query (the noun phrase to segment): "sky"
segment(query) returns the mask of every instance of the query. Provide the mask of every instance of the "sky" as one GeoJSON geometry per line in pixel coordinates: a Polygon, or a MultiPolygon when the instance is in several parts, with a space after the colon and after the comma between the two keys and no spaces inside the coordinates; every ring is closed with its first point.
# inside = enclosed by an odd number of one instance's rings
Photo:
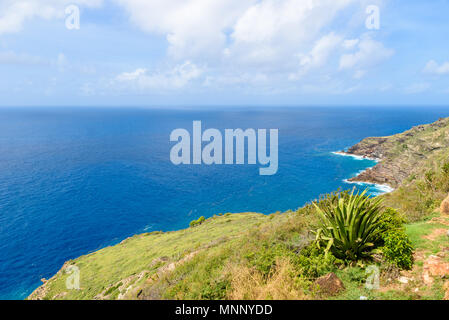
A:
{"type": "Polygon", "coordinates": [[[449,0],[130,0],[0,0],[0,106],[233,106],[272,105],[276,106],[331,105],[449,105],[449,0]]]}

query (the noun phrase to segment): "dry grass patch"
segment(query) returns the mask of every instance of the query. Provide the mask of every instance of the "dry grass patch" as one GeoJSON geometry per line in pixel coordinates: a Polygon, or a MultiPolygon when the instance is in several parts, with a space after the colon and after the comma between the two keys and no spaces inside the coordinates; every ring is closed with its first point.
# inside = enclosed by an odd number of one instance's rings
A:
{"type": "Polygon", "coordinates": [[[231,289],[228,295],[228,299],[243,300],[262,300],[266,299],[279,300],[303,300],[307,298],[302,288],[300,280],[295,273],[294,268],[288,259],[278,259],[272,273],[265,280],[263,275],[254,268],[234,266],[230,267],[229,271],[232,276],[231,281],[231,289]]]}

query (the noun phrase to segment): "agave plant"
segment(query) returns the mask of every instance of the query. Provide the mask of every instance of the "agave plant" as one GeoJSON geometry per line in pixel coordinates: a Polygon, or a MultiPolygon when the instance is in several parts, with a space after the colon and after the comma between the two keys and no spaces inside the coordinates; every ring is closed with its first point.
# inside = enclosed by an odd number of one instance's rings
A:
{"type": "Polygon", "coordinates": [[[333,205],[320,206],[314,203],[315,206],[320,216],[320,227],[316,232],[316,241],[318,245],[326,245],[326,254],[330,251],[336,258],[355,261],[361,258],[369,257],[379,239],[379,229],[382,199],[371,198],[366,195],[367,189],[361,193],[354,194],[354,190],[349,194],[340,195],[337,202],[333,205]]]}

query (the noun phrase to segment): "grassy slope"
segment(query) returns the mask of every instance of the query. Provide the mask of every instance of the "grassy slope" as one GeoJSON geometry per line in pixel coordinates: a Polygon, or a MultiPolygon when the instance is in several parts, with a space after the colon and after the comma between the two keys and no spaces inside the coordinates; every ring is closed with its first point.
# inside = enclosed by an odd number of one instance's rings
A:
{"type": "Polygon", "coordinates": [[[150,233],[137,235],[127,239],[115,246],[111,246],[68,262],[80,268],[81,284],[82,290],[65,290],[65,281],[69,275],[62,270],[45,284],[46,292],[39,298],[46,298],[50,299],[63,292],[67,292],[66,299],[91,299],[108,287],[131,275],[136,274],[144,270],[154,271],[161,265],[157,263],[151,264],[158,258],[165,257],[169,258],[166,263],[179,260],[189,253],[211,244],[219,244],[240,236],[252,227],[268,220],[268,216],[253,213],[237,214],[208,219],[207,223],[197,227],[168,233],[150,233]]]}
{"type": "MultiPolygon", "coordinates": [[[[446,219],[448,225],[428,220],[407,225],[407,231],[416,250],[422,254],[416,261],[414,270],[408,276],[414,280],[405,286],[394,280],[390,283],[386,280],[389,276],[388,272],[381,277],[381,290],[367,290],[364,285],[366,277],[364,266],[349,267],[342,270],[334,270],[344,283],[346,290],[341,294],[334,297],[323,297],[303,290],[301,284],[296,285],[298,273],[288,266],[266,278],[260,273],[254,272],[247,256],[252,255],[268,258],[264,244],[287,243],[289,247],[300,247],[307,239],[308,226],[313,222],[310,217],[303,217],[304,212],[290,212],[282,215],[236,214],[208,219],[203,225],[190,229],[160,234],[144,234],[133,237],[116,246],[106,248],[74,260],[69,263],[78,266],[81,272],[81,290],[67,290],[64,284],[68,275],[61,271],[46,283],[44,292],[36,291],[40,296],[29,297],[44,299],[94,299],[100,292],[107,293],[101,298],[110,299],[124,298],[129,299],[222,299],[226,298],[249,299],[359,299],[361,295],[373,299],[440,299],[444,296],[443,281],[440,279],[430,288],[422,283],[421,276],[424,259],[431,254],[436,254],[449,246],[447,235],[441,235],[433,241],[424,238],[437,229],[449,229],[449,219],[446,219]],[[174,269],[167,268],[170,264],[174,264],[174,269]],[[138,277],[145,270],[144,278],[138,277]],[[131,281],[125,280],[131,276],[131,281]]],[[[280,259],[285,255],[280,251],[268,251],[268,256],[274,252],[280,259]]],[[[449,262],[449,254],[444,258],[449,262]]]]}

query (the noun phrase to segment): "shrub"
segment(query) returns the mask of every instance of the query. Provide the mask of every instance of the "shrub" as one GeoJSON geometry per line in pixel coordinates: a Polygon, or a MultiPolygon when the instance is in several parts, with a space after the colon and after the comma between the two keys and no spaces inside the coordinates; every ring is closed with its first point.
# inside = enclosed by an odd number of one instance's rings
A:
{"type": "Polygon", "coordinates": [[[380,238],[379,240],[381,248],[380,248],[386,260],[395,266],[401,269],[411,269],[413,262],[413,247],[404,229],[405,217],[396,210],[388,207],[382,214],[380,219],[379,230],[380,238]]]}
{"type": "Polygon", "coordinates": [[[335,270],[339,265],[343,264],[343,261],[337,259],[331,254],[326,254],[323,248],[319,248],[313,244],[303,248],[298,256],[297,263],[299,268],[301,272],[304,276],[312,278],[316,278],[335,270]]]}
{"type": "Polygon", "coordinates": [[[191,226],[189,227],[194,227],[200,225],[206,220],[204,216],[202,216],[197,220],[195,220],[191,221],[189,225],[191,226]]]}
{"type": "Polygon", "coordinates": [[[350,195],[339,195],[336,204],[332,203],[322,206],[315,204],[316,209],[320,216],[320,227],[316,232],[316,239],[318,246],[326,245],[326,253],[330,251],[336,258],[353,261],[371,256],[372,251],[379,238],[379,230],[381,211],[381,199],[371,198],[366,195],[367,189],[364,192],[355,194],[353,190],[350,195]]]}
{"type": "Polygon", "coordinates": [[[386,208],[382,213],[379,219],[379,224],[378,229],[380,234],[382,234],[390,230],[395,229],[402,229],[404,224],[406,223],[406,219],[405,216],[398,211],[392,208],[386,208]]]}
{"type": "Polygon", "coordinates": [[[399,268],[404,269],[411,270],[413,263],[413,248],[411,242],[405,232],[401,228],[396,230],[391,230],[383,235],[384,245],[382,249],[384,256],[388,261],[399,268]]]}

